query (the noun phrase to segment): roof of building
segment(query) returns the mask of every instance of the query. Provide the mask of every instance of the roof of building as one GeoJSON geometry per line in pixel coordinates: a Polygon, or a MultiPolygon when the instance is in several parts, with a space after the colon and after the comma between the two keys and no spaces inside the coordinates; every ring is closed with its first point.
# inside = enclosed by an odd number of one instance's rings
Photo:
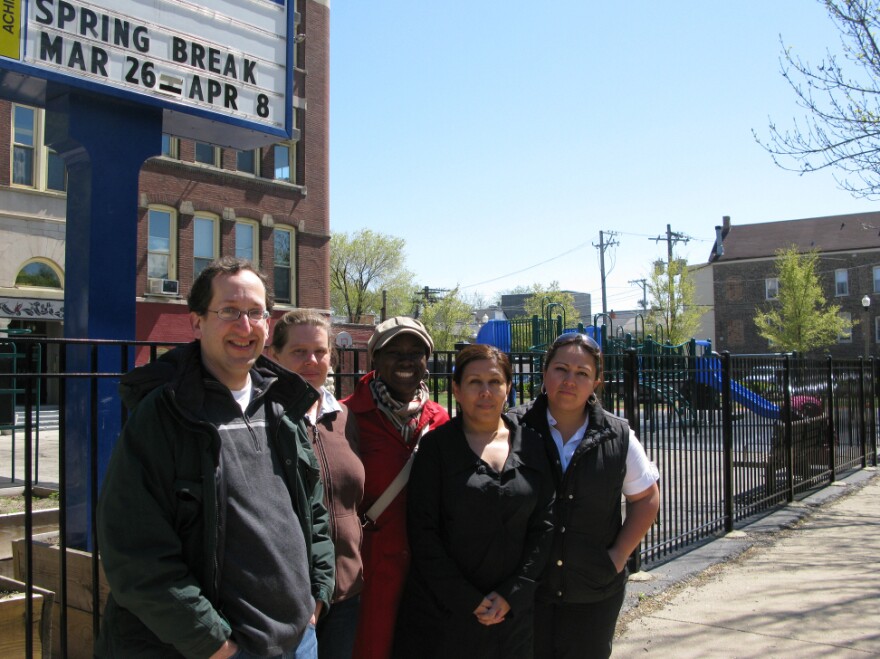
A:
{"type": "Polygon", "coordinates": [[[723,255],[717,255],[717,241],[709,257],[709,262],[725,262],[744,259],[774,257],[779,249],[787,249],[794,244],[803,252],[815,249],[824,252],[876,249],[880,248],[880,212],[869,212],[834,216],[741,225],[732,225],[725,217],[725,226],[722,235],[723,255]]]}

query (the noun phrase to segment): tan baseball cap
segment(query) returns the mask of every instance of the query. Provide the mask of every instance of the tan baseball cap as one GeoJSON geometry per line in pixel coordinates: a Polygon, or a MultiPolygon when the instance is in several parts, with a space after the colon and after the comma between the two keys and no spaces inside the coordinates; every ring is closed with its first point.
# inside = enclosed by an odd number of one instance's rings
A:
{"type": "Polygon", "coordinates": [[[376,326],[373,334],[367,344],[369,362],[372,363],[374,352],[380,350],[399,334],[411,334],[417,336],[426,346],[429,356],[434,348],[434,343],[424,324],[417,320],[406,316],[398,316],[386,320],[376,326]]]}

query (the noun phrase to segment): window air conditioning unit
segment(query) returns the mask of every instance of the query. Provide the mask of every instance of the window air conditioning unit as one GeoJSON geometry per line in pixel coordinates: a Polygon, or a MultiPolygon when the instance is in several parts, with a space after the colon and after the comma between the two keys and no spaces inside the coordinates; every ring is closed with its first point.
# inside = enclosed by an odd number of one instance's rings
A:
{"type": "Polygon", "coordinates": [[[176,296],[179,292],[178,280],[162,279],[149,279],[150,290],[150,294],[176,296]]]}

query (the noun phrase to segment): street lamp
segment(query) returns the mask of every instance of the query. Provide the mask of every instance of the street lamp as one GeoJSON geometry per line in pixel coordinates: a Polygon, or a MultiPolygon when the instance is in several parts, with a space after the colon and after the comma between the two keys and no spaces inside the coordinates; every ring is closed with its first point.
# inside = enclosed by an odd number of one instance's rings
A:
{"type": "Polygon", "coordinates": [[[865,313],[864,342],[865,346],[864,355],[866,359],[869,357],[870,345],[870,339],[874,329],[871,322],[870,312],[871,298],[866,293],[861,300],[861,303],[865,313]]]}

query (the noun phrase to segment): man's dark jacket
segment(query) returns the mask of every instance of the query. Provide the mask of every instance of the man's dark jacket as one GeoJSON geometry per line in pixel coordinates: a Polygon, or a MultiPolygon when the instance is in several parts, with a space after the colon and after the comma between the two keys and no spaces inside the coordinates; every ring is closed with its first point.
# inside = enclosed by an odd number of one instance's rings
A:
{"type": "MultiPolygon", "coordinates": [[[[218,595],[218,547],[223,547],[218,528],[219,436],[215,427],[198,417],[207,387],[223,385],[209,377],[202,365],[199,341],[172,350],[153,363],[136,369],[122,378],[119,391],[131,411],[109,464],[97,511],[99,547],[111,593],[105,607],[102,631],[96,647],[96,656],[153,657],[208,657],[230,636],[230,626],[215,606],[218,595]]],[[[318,465],[301,418],[319,395],[301,379],[261,356],[253,368],[268,386],[267,435],[278,456],[309,555],[312,595],[328,607],[334,589],[334,558],[318,465]]]]}

